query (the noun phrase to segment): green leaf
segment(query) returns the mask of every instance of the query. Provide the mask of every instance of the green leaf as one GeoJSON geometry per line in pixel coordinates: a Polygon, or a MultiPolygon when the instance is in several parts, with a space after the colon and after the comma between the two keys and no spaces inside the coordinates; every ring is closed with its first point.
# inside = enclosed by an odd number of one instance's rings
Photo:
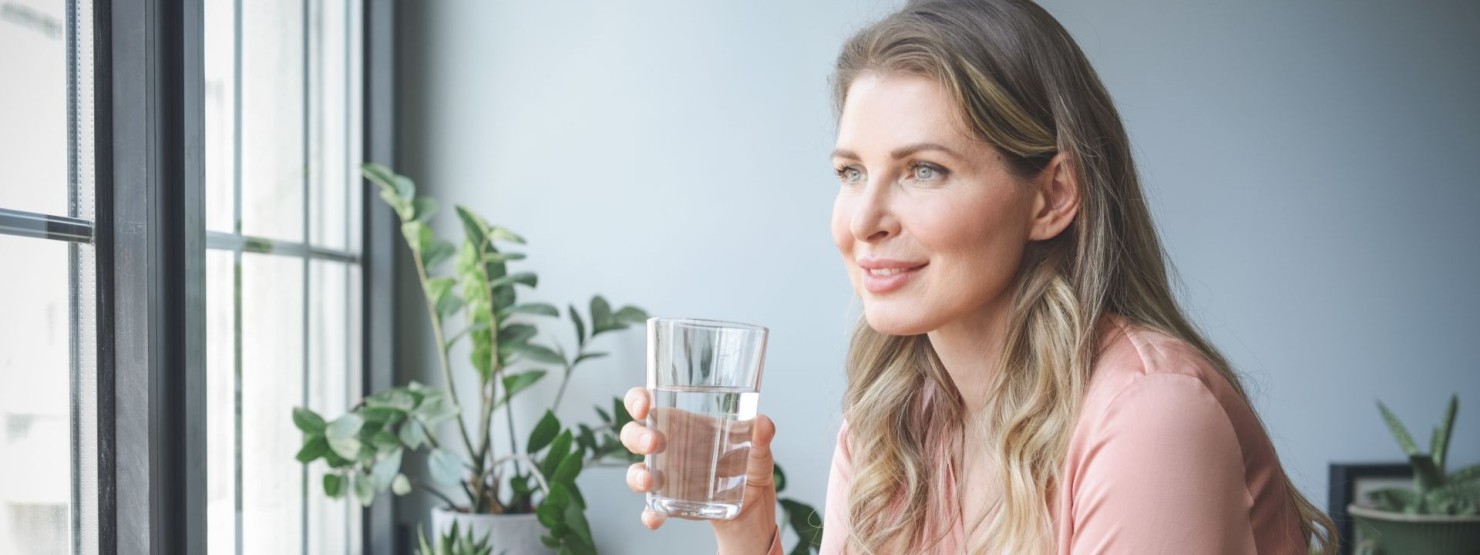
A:
{"type": "Polygon", "coordinates": [[[590,303],[590,310],[593,328],[592,333],[593,337],[607,331],[614,329],[615,324],[609,303],[602,297],[598,295],[593,297],[590,303]]]}
{"type": "Polygon", "coordinates": [[[411,485],[408,478],[403,474],[397,474],[391,482],[391,489],[394,494],[398,496],[405,495],[411,491],[411,485]]]}
{"type": "Polygon", "coordinates": [[[495,262],[500,263],[510,261],[517,261],[527,258],[527,254],[516,252],[491,252],[485,256],[485,261],[490,262],[495,262]]]}
{"type": "Polygon", "coordinates": [[[501,346],[525,342],[533,337],[537,334],[537,330],[533,325],[518,323],[505,325],[499,332],[498,340],[501,346]]]}
{"type": "Polygon", "coordinates": [[[322,417],[313,411],[302,407],[294,407],[292,413],[294,425],[307,434],[321,435],[325,431],[326,423],[322,417]]]}
{"type": "Polygon", "coordinates": [[[584,346],[587,339],[585,330],[585,326],[579,314],[573,305],[568,305],[568,313],[570,318],[573,322],[576,329],[576,333],[578,346],[584,346]]]}
{"type": "Polygon", "coordinates": [[[518,343],[514,350],[533,361],[542,363],[564,365],[567,361],[563,357],[548,347],[536,344],[524,343],[518,343]]]}
{"type": "Polygon", "coordinates": [[[343,493],[344,478],[340,475],[336,473],[326,473],[323,478],[323,488],[326,495],[331,498],[339,498],[343,493]]]}
{"type": "MultiPolygon", "coordinates": [[[[580,451],[576,451],[568,453],[555,469],[550,479],[553,482],[572,484],[582,468],[583,464],[582,459],[582,455],[580,451]]],[[[567,430],[566,434],[570,434],[567,430]]]]}
{"type": "Polygon", "coordinates": [[[536,274],[529,272],[522,272],[520,273],[512,274],[499,277],[490,281],[489,287],[494,288],[507,287],[517,283],[532,287],[537,287],[538,278],[536,274]]]}
{"type": "Polygon", "coordinates": [[[327,440],[322,436],[314,436],[308,440],[297,454],[296,459],[302,463],[309,463],[323,456],[328,453],[330,449],[327,440]]]}
{"type": "Polygon", "coordinates": [[[363,506],[369,506],[374,499],[375,491],[375,487],[369,476],[363,475],[355,475],[353,481],[353,486],[354,492],[359,502],[363,506]]]}
{"type": "Polygon", "coordinates": [[[1393,435],[1407,455],[1412,456],[1420,455],[1418,448],[1406,429],[1394,414],[1379,400],[1377,404],[1383,418],[1393,435]]]}
{"type": "Polygon", "coordinates": [[[363,421],[361,417],[354,413],[348,413],[333,421],[325,428],[325,436],[330,440],[352,438],[356,437],[363,425],[363,421]]]}
{"type": "Polygon", "coordinates": [[[370,406],[361,410],[364,420],[368,423],[380,423],[384,425],[393,424],[401,421],[406,415],[405,409],[386,406],[370,406]]]}
{"type": "Polygon", "coordinates": [[[359,432],[363,425],[363,420],[357,415],[353,413],[348,413],[335,420],[326,427],[325,436],[332,451],[345,459],[352,460],[357,459],[362,444],[358,438],[359,432]]]}
{"type": "Polygon", "coordinates": [[[613,396],[613,405],[612,414],[615,419],[613,425],[613,430],[621,430],[626,423],[633,421],[633,417],[626,409],[622,399],[613,396]]]}
{"type": "Polygon", "coordinates": [[[548,481],[554,481],[554,475],[559,465],[571,452],[573,438],[569,429],[560,433],[551,443],[547,452],[540,465],[540,471],[548,481]]]}
{"type": "Polygon", "coordinates": [[[821,515],[811,506],[789,499],[780,499],[779,502],[786,514],[787,521],[803,543],[816,547],[820,547],[823,529],[821,515]]]}
{"type": "Polygon", "coordinates": [[[372,474],[377,484],[383,485],[388,485],[393,481],[400,471],[403,450],[398,450],[394,451],[389,455],[377,461],[373,467],[372,474]]]}
{"type": "Polygon", "coordinates": [[[545,303],[524,303],[509,307],[500,314],[501,319],[507,316],[518,313],[540,315],[554,317],[558,317],[559,313],[558,309],[552,305],[545,303]]]}
{"type": "Polygon", "coordinates": [[[1458,407],[1458,396],[1453,394],[1447,407],[1445,415],[1440,428],[1435,433],[1431,452],[1435,465],[1442,471],[1446,464],[1446,455],[1458,407]]]}
{"type": "Polygon", "coordinates": [[[419,422],[413,421],[409,421],[401,426],[398,435],[400,440],[407,448],[414,449],[420,448],[422,444],[426,442],[426,434],[419,422]]]}
{"type": "Polygon", "coordinates": [[[458,205],[455,210],[464,228],[465,235],[474,246],[482,246],[487,239],[489,231],[489,226],[485,219],[480,215],[464,206],[458,205]]]}
{"type": "Polygon", "coordinates": [[[411,221],[402,224],[401,231],[407,243],[411,250],[418,254],[430,249],[436,238],[435,234],[424,222],[416,221],[411,221]]]}
{"type": "Polygon", "coordinates": [[[1426,492],[1437,487],[1442,484],[1443,478],[1441,472],[1438,470],[1431,457],[1427,455],[1415,455],[1410,457],[1410,464],[1415,472],[1414,478],[1420,492],[1426,492]]]}
{"type": "Polygon", "coordinates": [[[380,188],[381,198],[397,212],[399,217],[404,220],[410,218],[410,202],[415,194],[415,187],[413,182],[409,179],[396,173],[384,165],[373,163],[368,163],[361,166],[362,175],[380,188]]]}
{"type": "Polygon", "coordinates": [[[565,492],[563,485],[557,484],[552,484],[550,495],[540,505],[536,510],[537,520],[547,528],[552,529],[560,522],[560,518],[564,504],[560,503],[557,494],[564,497],[565,503],[568,503],[568,493],[565,492]]]}
{"type": "Polygon", "coordinates": [[[609,353],[603,352],[590,352],[588,353],[584,353],[577,357],[572,364],[572,366],[579,364],[587,360],[590,360],[607,357],[609,353]]]}
{"type": "Polygon", "coordinates": [[[1464,482],[1472,480],[1480,479],[1480,464],[1470,465],[1456,470],[1448,476],[1448,481],[1452,483],[1459,482],[1464,482]]]}
{"type": "Polygon", "coordinates": [[[457,246],[451,242],[438,238],[431,242],[423,252],[422,257],[424,267],[429,271],[433,270],[447,260],[452,258],[456,254],[457,246]]]}
{"type": "Polygon", "coordinates": [[[526,445],[526,453],[534,453],[539,451],[548,445],[553,440],[560,429],[560,423],[551,410],[547,410],[544,415],[531,432],[526,445]]]}
{"type": "Polygon", "coordinates": [[[432,197],[417,197],[412,201],[413,216],[413,220],[423,222],[429,221],[434,216],[438,209],[437,202],[432,197]]]}
{"type": "Polygon", "coordinates": [[[780,465],[778,464],[773,464],[773,481],[775,485],[775,490],[778,494],[785,489],[787,483],[785,474],[780,465]]]}
{"type": "Polygon", "coordinates": [[[464,304],[463,299],[454,293],[449,293],[440,298],[435,305],[435,310],[441,318],[446,319],[463,308],[464,304]]]}
{"type": "Polygon", "coordinates": [[[614,316],[616,320],[629,324],[644,324],[649,317],[647,313],[641,309],[633,306],[626,306],[616,312],[614,316]]]}
{"type": "MultiPolygon", "coordinates": [[[[595,406],[595,410],[603,422],[608,424],[612,423],[612,416],[605,410],[599,406],[595,406]]],[[[620,404],[621,400],[617,398],[617,403],[620,404]]]]}
{"type": "Polygon", "coordinates": [[[463,462],[459,456],[451,452],[439,448],[433,450],[428,460],[428,468],[433,480],[444,485],[455,485],[461,482],[463,473],[463,462]]]}
{"type": "Polygon", "coordinates": [[[525,244],[525,239],[502,227],[496,226],[490,226],[490,234],[494,239],[517,244],[525,244]]]}
{"type": "Polygon", "coordinates": [[[531,386],[545,376],[547,372],[544,370],[533,370],[529,371],[505,375],[502,380],[502,384],[505,392],[503,396],[496,404],[495,408],[510,401],[515,395],[531,386]]]}

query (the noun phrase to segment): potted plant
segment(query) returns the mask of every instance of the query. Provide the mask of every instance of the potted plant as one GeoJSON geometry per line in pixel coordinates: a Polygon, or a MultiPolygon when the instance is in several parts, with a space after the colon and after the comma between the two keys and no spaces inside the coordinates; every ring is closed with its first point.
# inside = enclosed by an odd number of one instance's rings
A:
{"type": "Polygon", "coordinates": [[[593,554],[597,551],[584,513],[585,502],[574,480],[582,470],[610,457],[627,462],[640,459],[622,448],[616,432],[631,418],[618,398],[613,397],[609,412],[597,406],[601,425],[567,427],[554,416],[574,369],[583,363],[607,355],[590,349],[596,337],[647,321],[644,310],[630,305],[615,310],[599,295],[592,298],[585,318],[570,304],[566,313],[575,332],[574,350],[568,351],[557,341],[542,339],[534,321],[562,316],[554,305],[518,302],[518,288],[534,288],[539,280],[533,272],[512,273],[507,264],[526,258],[523,253],[501,250],[500,245],[524,245],[524,239],[460,205],[455,209],[464,233],[460,247],[438,237],[427,223],[438,207],[434,199],[417,195],[414,182],[376,163],[361,167],[399,217],[423,293],[445,386],[438,389],[415,383],[376,392],[331,421],[303,407],[293,409],[293,422],[305,435],[297,460],[306,464],[323,458],[329,467],[321,485],[329,497],[352,495],[364,506],[387,488],[399,496],[420,488],[446,502],[432,514],[436,547],[461,553],[460,545],[481,553],[489,547],[515,555],[532,553],[593,554]],[[562,381],[546,412],[525,438],[515,437],[511,400],[552,373],[562,381]],[[478,389],[460,395],[453,383],[452,348],[461,341],[468,344],[465,368],[477,376],[478,389]],[[407,450],[426,453],[432,484],[411,481],[400,469],[407,450]],[[437,428],[448,421],[455,422],[457,433],[452,445],[438,441],[437,428]],[[491,429],[494,412],[506,409],[507,434],[491,429]],[[469,423],[459,408],[477,406],[477,418],[469,423]],[[455,260],[450,275],[439,270],[455,260]]]}
{"type": "Polygon", "coordinates": [[[1414,477],[1413,488],[1389,488],[1370,493],[1371,505],[1353,504],[1347,508],[1369,539],[1371,545],[1358,545],[1358,549],[1368,552],[1397,554],[1422,553],[1437,555],[1473,554],[1480,544],[1480,465],[1475,464],[1450,472],[1445,471],[1449,462],[1446,457],[1458,406],[1457,394],[1451,398],[1441,425],[1434,429],[1429,454],[1422,453],[1404,426],[1390,410],[1379,401],[1378,408],[1392,434],[1409,458],[1414,477]]]}

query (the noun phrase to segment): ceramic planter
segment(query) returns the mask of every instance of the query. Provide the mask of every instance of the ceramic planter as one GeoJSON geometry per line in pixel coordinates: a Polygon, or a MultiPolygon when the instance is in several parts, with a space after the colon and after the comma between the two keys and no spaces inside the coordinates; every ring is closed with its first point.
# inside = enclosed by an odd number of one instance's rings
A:
{"type": "Polygon", "coordinates": [[[1371,544],[1354,546],[1352,552],[1358,555],[1399,555],[1421,553],[1431,555],[1474,555],[1480,547],[1480,516],[1415,515],[1382,511],[1369,507],[1353,504],[1348,507],[1348,511],[1371,544]]]}
{"type": "MultiPolygon", "coordinates": [[[[494,553],[505,553],[509,555],[554,555],[554,551],[543,544],[540,539],[546,533],[546,529],[539,523],[535,514],[474,514],[452,511],[439,507],[431,511],[433,529],[438,537],[452,526],[453,522],[457,522],[461,534],[471,529],[475,538],[482,538],[485,534],[489,537],[494,553]]],[[[434,541],[432,533],[427,533],[428,542],[434,541]]]]}

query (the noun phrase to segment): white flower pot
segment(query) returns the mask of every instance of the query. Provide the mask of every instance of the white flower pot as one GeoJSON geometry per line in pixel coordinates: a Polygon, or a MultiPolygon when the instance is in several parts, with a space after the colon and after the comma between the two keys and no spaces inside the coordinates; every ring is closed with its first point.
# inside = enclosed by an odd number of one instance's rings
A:
{"type": "MultiPolygon", "coordinates": [[[[508,555],[551,555],[556,552],[543,544],[540,539],[546,533],[546,529],[539,523],[535,514],[473,514],[457,512],[438,507],[431,511],[433,533],[438,537],[445,531],[452,527],[453,522],[457,522],[460,534],[466,534],[471,529],[475,538],[482,538],[485,534],[489,537],[494,553],[504,553],[508,555]]],[[[428,543],[436,541],[432,533],[427,533],[428,543]]]]}

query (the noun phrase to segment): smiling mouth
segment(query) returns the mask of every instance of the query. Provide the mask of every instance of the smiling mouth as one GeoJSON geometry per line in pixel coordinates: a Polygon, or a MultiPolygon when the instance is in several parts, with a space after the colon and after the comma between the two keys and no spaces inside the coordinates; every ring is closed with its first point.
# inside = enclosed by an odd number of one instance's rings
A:
{"type": "Polygon", "coordinates": [[[876,277],[886,277],[916,270],[925,266],[923,265],[907,268],[870,269],[865,270],[868,275],[876,277]]]}

